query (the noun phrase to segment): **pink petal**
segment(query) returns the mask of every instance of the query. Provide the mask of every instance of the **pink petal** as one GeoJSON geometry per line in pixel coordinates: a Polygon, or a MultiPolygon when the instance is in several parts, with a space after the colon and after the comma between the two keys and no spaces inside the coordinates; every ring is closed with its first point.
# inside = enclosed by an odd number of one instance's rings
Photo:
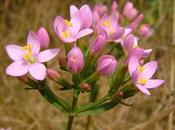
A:
{"type": "Polygon", "coordinates": [[[29,72],[34,79],[39,80],[44,80],[46,76],[46,68],[43,64],[39,63],[35,63],[37,64],[32,64],[29,68],[29,72]]]}
{"type": "Polygon", "coordinates": [[[143,87],[150,89],[151,88],[155,88],[161,86],[165,81],[164,80],[154,79],[150,79],[149,81],[148,79],[148,83],[143,87]]]}
{"type": "Polygon", "coordinates": [[[77,14],[76,14],[71,18],[70,22],[72,23],[72,27],[70,27],[70,29],[71,33],[75,35],[80,31],[81,26],[82,22],[81,24],[81,18],[78,12],[77,14]]]}
{"type": "Polygon", "coordinates": [[[21,76],[27,73],[28,71],[28,66],[29,68],[28,64],[23,61],[16,61],[12,63],[7,67],[6,72],[8,75],[15,76],[21,76]]]}
{"type": "Polygon", "coordinates": [[[27,44],[31,44],[32,46],[32,52],[35,54],[39,53],[40,49],[40,43],[38,38],[36,34],[32,31],[30,31],[27,38],[27,44]]]}
{"type": "Polygon", "coordinates": [[[135,56],[131,56],[129,60],[128,67],[130,75],[132,76],[133,72],[137,70],[135,69],[137,69],[139,65],[139,61],[137,57],[135,56]]]}
{"type": "Polygon", "coordinates": [[[131,33],[132,31],[132,29],[130,28],[125,28],[124,35],[123,34],[124,37],[131,33]]]}
{"type": "Polygon", "coordinates": [[[127,54],[130,53],[131,49],[132,50],[134,42],[134,35],[132,34],[128,34],[130,35],[126,36],[123,42],[123,47],[127,54]]]}
{"type": "Polygon", "coordinates": [[[92,24],[92,19],[93,17],[92,12],[89,6],[87,5],[83,5],[80,9],[81,16],[82,22],[82,28],[90,28],[92,24]]]}
{"type": "Polygon", "coordinates": [[[22,49],[22,47],[15,45],[11,44],[6,46],[6,50],[10,58],[15,61],[21,60],[23,56],[24,52],[22,49]]]}
{"type": "Polygon", "coordinates": [[[41,27],[40,27],[37,32],[37,35],[40,42],[40,47],[46,49],[49,47],[49,37],[48,33],[45,28],[41,27]]]}
{"type": "Polygon", "coordinates": [[[90,34],[94,32],[93,31],[92,29],[84,29],[82,30],[78,33],[77,38],[78,39],[85,36],[90,34]]]}
{"type": "Polygon", "coordinates": [[[74,15],[79,12],[78,8],[76,6],[72,5],[70,7],[70,16],[72,19],[74,15]]]}
{"type": "Polygon", "coordinates": [[[141,85],[137,84],[136,85],[137,87],[140,91],[149,96],[150,95],[150,91],[149,93],[148,89],[141,85]]]}
{"type": "Polygon", "coordinates": [[[59,53],[60,49],[58,48],[54,48],[56,49],[50,49],[40,52],[37,57],[38,58],[38,62],[46,62],[52,59],[53,58],[59,53]]]}
{"type": "Polygon", "coordinates": [[[143,66],[144,68],[144,69],[142,73],[142,76],[148,79],[150,79],[156,71],[158,66],[157,62],[156,61],[152,61],[147,63],[143,66]]]}

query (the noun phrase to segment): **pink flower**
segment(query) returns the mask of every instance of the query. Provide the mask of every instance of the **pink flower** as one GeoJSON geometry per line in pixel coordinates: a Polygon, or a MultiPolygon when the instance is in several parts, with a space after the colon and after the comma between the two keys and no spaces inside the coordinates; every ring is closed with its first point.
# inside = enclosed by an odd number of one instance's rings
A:
{"type": "Polygon", "coordinates": [[[88,28],[86,29],[81,30],[81,24],[82,26],[81,18],[78,12],[77,14],[72,17],[70,21],[66,20],[65,21],[62,17],[58,16],[57,16],[54,22],[54,29],[57,35],[63,42],[68,43],[74,42],[78,39],[87,35],[91,34],[93,31],[93,30],[88,28]]]}
{"type": "Polygon", "coordinates": [[[78,47],[73,47],[69,52],[67,55],[68,62],[67,65],[70,70],[74,73],[77,73],[81,71],[84,66],[84,57],[82,52],[80,48],[78,47]]]}
{"type": "Polygon", "coordinates": [[[134,19],[137,15],[138,13],[137,9],[135,8],[134,7],[132,2],[127,2],[124,7],[123,12],[124,17],[125,16],[130,20],[134,19]]]}
{"type": "Polygon", "coordinates": [[[139,32],[140,30],[140,36],[145,37],[147,37],[151,35],[152,33],[152,31],[149,25],[147,24],[143,24],[140,28],[139,32]]]}
{"type": "Polygon", "coordinates": [[[98,33],[103,33],[105,32],[107,36],[107,40],[110,41],[114,41],[118,39],[123,35],[124,31],[124,30],[123,28],[119,26],[117,17],[115,15],[105,16],[107,15],[103,16],[101,20],[99,22],[97,26],[98,26],[98,33]]]}
{"type": "Polygon", "coordinates": [[[44,49],[47,49],[49,46],[49,36],[46,30],[42,27],[40,27],[37,32],[37,35],[40,42],[40,47],[44,49]]]}
{"type": "Polygon", "coordinates": [[[41,80],[45,79],[46,75],[46,68],[43,64],[43,62],[46,62],[50,60],[56,56],[59,52],[60,51],[58,48],[45,50],[46,51],[39,52],[40,50],[40,44],[39,40],[37,36],[34,32],[30,31],[28,35],[27,41],[27,45],[22,47],[16,45],[10,44],[6,46],[6,50],[9,56],[14,62],[9,65],[6,70],[6,72],[8,75],[15,76],[20,76],[24,75],[28,72],[30,73],[33,78],[37,80],[41,80]]]}
{"type": "Polygon", "coordinates": [[[105,14],[106,14],[108,10],[107,6],[100,3],[101,4],[96,4],[93,11],[97,12],[100,17],[101,17],[105,14]]]}
{"type": "Polygon", "coordinates": [[[139,47],[138,46],[138,38],[133,35],[134,34],[128,34],[130,35],[126,36],[123,42],[123,49],[125,53],[128,57],[128,59],[132,56],[134,55],[135,56],[139,59],[143,57],[145,57],[149,55],[152,51],[152,49],[147,49],[145,50],[139,47]]]}
{"type": "Polygon", "coordinates": [[[156,71],[157,70],[157,66],[158,66],[156,61],[152,61],[147,63],[144,65],[140,65],[138,58],[134,56],[132,56],[129,61],[128,67],[131,78],[134,83],[138,89],[142,92],[147,95],[150,95],[150,92],[147,90],[150,89],[158,87],[164,83],[164,80],[156,79],[151,79],[151,78],[156,71]]]}
{"type": "Polygon", "coordinates": [[[98,60],[97,65],[97,72],[102,75],[105,76],[107,76],[111,74],[115,71],[117,64],[117,60],[115,59],[116,58],[110,55],[105,55],[101,56],[98,60]]]}
{"type": "Polygon", "coordinates": [[[105,34],[101,34],[97,36],[95,40],[91,43],[91,49],[90,47],[91,53],[97,53],[101,50],[100,49],[104,47],[106,40],[106,35],[105,34]]]}
{"type": "Polygon", "coordinates": [[[77,15],[77,12],[79,14],[82,22],[81,24],[81,28],[90,28],[92,24],[93,17],[92,12],[89,6],[87,5],[83,5],[79,10],[76,6],[72,5],[70,7],[70,13],[71,19],[74,18],[75,15],[77,15]]]}

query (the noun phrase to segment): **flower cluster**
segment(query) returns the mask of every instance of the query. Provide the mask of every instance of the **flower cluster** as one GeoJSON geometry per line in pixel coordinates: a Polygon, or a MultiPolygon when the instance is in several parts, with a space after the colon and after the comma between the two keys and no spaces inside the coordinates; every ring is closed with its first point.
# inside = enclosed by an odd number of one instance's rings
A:
{"type": "MultiPolygon", "coordinates": [[[[67,58],[65,58],[64,70],[69,72],[75,75],[79,75],[78,84],[85,82],[90,83],[93,77],[94,81],[98,81],[97,77],[101,76],[112,77],[118,69],[119,64],[124,64],[126,71],[122,73],[130,74],[128,82],[131,81],[141,91],[147,95],[150,95],[149,89],[157,87],[163,84],[164,80],[150,79],[156,71],[158,66],[156,61],[150,61],[144,65],[144,58],[149,56],[153,49],[144,49],[138,46],[139,37],[147,37],[152,34],[150,26],[146,24],[139,26],[143,18],[143,14],[138,11],[130,1],[126,3],[122,11],[119,10],[118,5],[114,0],[110,11],[104,4],[98,4],[92,9],[87,5],[83,5],[80,9],[73,5],[70,6],[70,20],[65,19],[61,16],[57,16],[54,21],[53,26],[55,32],[58,37],[64,44],[66,51],[67,58]],[[123,52],[121,56],[116,56],[119,51],[123,52]],[[110,50],[115,49],[115,55],[112,51],[108,51],[110,46],[110,50]],[[120,59],[124,59],[123,63],[119,63],[120,59]],[[116,46],[120,46],[120,48],[116,48],[116,46]]],[[[47,68],[44,63],[54,58],[58,54],[60,50],[59,48],[49,49],[49,36],[46,30],[42,27],[36,32],[30,31],[27,38],[27,45],[22,47],[12,44],[6,45],[6,50],[9,56],[14,62],[7,67],[6,72],[9,75],[17,77],[25,75],[29,72],[33,80],[44,80],[47,76],[56,81],[60,79],[61,75],[59,75],[57,71],[47,68]]],[[[60,64],[61,67],[64,64],[60,64]]]]}

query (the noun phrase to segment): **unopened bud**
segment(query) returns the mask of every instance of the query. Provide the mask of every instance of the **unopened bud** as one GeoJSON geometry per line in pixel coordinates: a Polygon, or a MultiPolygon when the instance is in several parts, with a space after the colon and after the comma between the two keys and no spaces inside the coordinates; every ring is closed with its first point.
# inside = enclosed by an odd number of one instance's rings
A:
{"type": "Polygon", "coordinates": [[[29,81],[29,77],[26,75],[21,76],[15,77],[20,81],[25,82],[25,83],[29,81]]]}
{"type": "Polygon", "coordinates": [[[119,98],[119,99],[123,98],[124,94],[122,91],[120,91],[115,94],[115,98],[119,98]]]}
{"type": "Polygon", "coordinates": [[[60,77],[60,75],[56,70],[52,69],[47,69],[46,73],[47,71],[47,77],[52,80],[55,81],[57,81],[60,77]]]}
{"type": "Polygon", "coordinates": [[[91,86],[87,83],[82,83],[81,82],[80,87],[83,91],[88,92],[91,90],[91,86]]]}

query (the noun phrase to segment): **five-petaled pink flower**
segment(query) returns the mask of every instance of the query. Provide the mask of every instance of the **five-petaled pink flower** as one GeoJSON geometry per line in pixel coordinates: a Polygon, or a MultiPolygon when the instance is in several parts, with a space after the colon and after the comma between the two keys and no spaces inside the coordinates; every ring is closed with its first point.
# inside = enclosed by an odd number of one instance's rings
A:
{"type": "Polygon", "coordinates": [[[134,56],[132,56],[129,61],[128,65],[129,73],[131,77],[131,79],[139,90],[143,92],[144,94],[149,95],[150,95],[150,92],[147,90],[150,89],[158,87],[164,83],[164,80],[156,79],[151,79],[151,78],[156,71],[158,66],[156,61],[152,61],[145,64],[146,65],[141,65],[139,62],[138,58],[134,56]]]}
{"type": "Polygon", "coordinates": [[[109,15],[111,16],[104,15],[99,22],[97,26],[97,30],[99,34],[104,33],[106,33],[107,37],[107,41],[115,41],[121,37],[124,33],[124,28],[120,27],[118,23],[118,19],[117,19],[116,15],[109,15]]]}
{"type": "Polygon", "coordinates": [[[50,60],[56,56],[59,53],[60,49],[58,48],[50,49],[40,52],[40,43],[38,38],[36,34],[32,31],[30,31],[28,35],[27,41],[27,45],[22,47],[12,44],[10,44],[6,46],[6,50],[9,56],[14,62],[9,65],[6,70],[6,72],[8,75],[15,76],[20,76],[25,75],[28,71],[34,79],[39,80],[44,80],[46,76],[46,68],[43,62],[46,62],[50,60]]]}
{"type": "Polygon", "coordinates": [[[68,20],[64,20],[61,16],[57,16],[54,22],[54,29],[57,35],[63,42],[68,43],[74,42],[78,39],[87,35],[91,34],[93,31],[92,29],[88,28],[80,29],[83,27],[81,27],[83,23],[82,21],[82,17],[81,17],[80,13],[75,13],[77,14],[72,15],[70,21],[68,20]]]}

